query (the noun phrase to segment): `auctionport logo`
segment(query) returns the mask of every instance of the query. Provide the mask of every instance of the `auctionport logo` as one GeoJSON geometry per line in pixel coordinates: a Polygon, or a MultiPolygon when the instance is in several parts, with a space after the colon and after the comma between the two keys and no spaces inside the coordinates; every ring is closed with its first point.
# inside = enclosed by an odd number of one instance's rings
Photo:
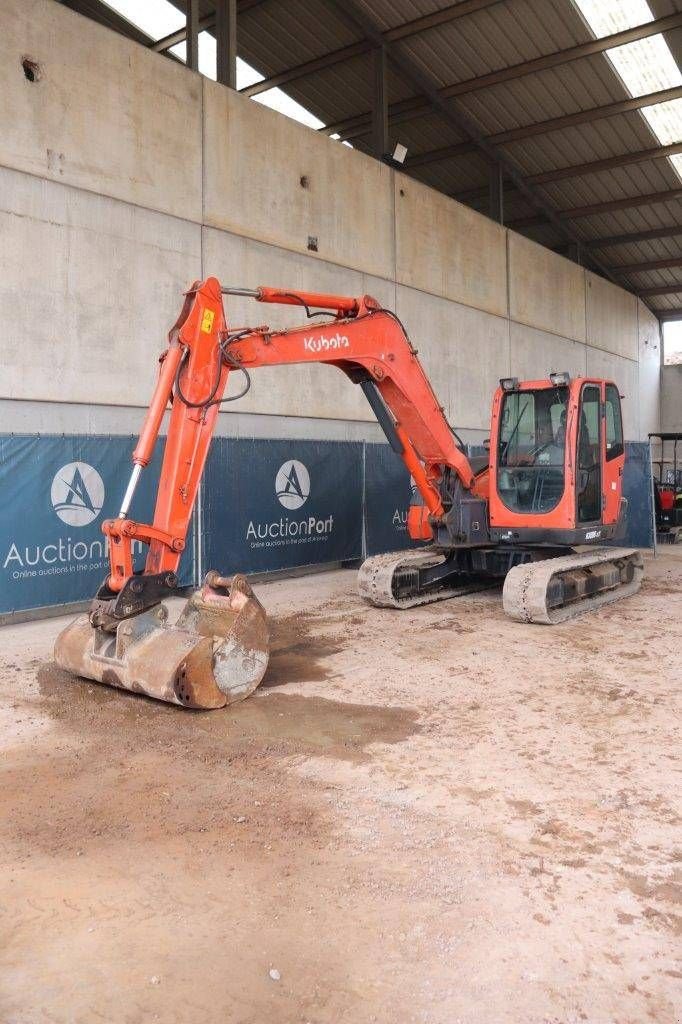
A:
{"type": "MultiPolygon", "coordinates": [[[[327,541],[333,532],[334,520],[333,514],[321,519],[312,514],[305,518],[299,519],[283,516],[277,520],[256,522],[252,520],[248,522],[245,535],[252,548],[267,548],[327,541]]],[[[306,502],[310,495],[310,476],[307,468],[301,461],[290,459],[282,464],[276,474],[274,492],[280,504],[289,511],[299,510],[306,502]]]]}
{"type": "Polygon", "coordinates": [[[306,466],[298,460],[288,460],[278,470],[275,481],[275,493],[281,505],[287,509],[294,510],[301,508],[305,503],[310,493],[310,478],[306,466]]]}
{"type": "Polygon", "coordinates": [[[95,468],[85,462],[72,462],[59,469],[53,479],[51,487],[51,502],[56,515],[69,526],[81,527],[89,525],[97,518],[103,506],[105,491],[101,476],[95,468]]]}

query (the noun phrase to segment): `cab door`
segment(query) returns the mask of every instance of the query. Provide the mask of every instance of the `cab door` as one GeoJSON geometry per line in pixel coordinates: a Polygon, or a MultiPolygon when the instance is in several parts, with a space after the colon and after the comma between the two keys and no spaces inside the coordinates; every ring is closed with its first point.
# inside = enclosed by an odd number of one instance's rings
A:
{"type": "Polygon", "coordinates": [[[612,524],[618,522],[622,492],[622,482],[625,458],[620,394],[616,384],[605,382],[604,387],[603,470],[603,485],[604,499],[603,520],[604,524],[612,524]]]}
{"type": "Polygon", "coordinates": [[[603,432],[602,419],[602,385],[596,381],[589,381],[582,385],[580,398],[577,441],[576,504],[576,525],[580,527],[590,524],[602,524],[602,496],[603,432]]]}

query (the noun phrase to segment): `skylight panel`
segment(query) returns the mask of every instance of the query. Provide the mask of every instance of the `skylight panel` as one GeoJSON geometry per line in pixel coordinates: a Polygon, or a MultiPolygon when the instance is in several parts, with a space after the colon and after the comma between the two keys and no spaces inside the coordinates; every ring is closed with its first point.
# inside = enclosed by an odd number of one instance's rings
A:
{"type": "MultiPolygon", "coordinates": [[[[632,97],[682,85],[682,75],[663,35],[659,34],[605,51],[606,55],[632,97]]],[[[573,0],[597,39],[654,20],[653,14],[646,0],[573,0]]],[[[642,108],[640,112],[661,144],[666,145],[682,142],[682,100],[677,100],[642,108]]],[[[668,159],[682,180],[682,154],[668,159]]]]}
{"type": "MultiPolygon", "coordinates": [[[[156,41],[185,27],[185,19],[181,12],[168,0],[120,0],[105,0],[106,4],[156,41]]],[[[279,88],[272,88],[252,99],[314,129],[323,128],[325,123],[279,88]]],[[[200,32],[199,37],[199,72],[207,77],[216,80],[216,39],[207,32],[200,32]]],[[[262,75],[240,58],[237,58],[237,90],[264,80],[262,75]]],[[[174,45],[169,51],[180,60],[186,63],[186,41],[174,45]]]]}
{"type": "Polygon", "coordinates": [[[116,0],[104,0],[105,4],[148,35],[156,41],[184,27],[185,19],[182,13],[171,3],[166,0],[116,0]]]}
{"type": "Polygon", "coordinates": [[[646,0],[574,0],[575,4],[579,9],[597,38],[600,38],[655,20],[646,0]]]}

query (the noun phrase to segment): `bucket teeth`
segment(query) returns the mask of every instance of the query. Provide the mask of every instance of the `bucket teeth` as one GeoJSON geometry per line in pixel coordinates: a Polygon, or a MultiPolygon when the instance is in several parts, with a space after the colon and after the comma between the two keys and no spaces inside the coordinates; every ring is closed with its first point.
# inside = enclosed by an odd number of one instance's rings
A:
{"type": "Polygon", "coordinates": [[[259,684],[266,670],[269,656],[269,637],[265,612],[243,575],[227,581],[214,573],[208,575],[204,586],[190,597],[174,625],[167,625],[167,610],[163,604],[142,614],[120,621],[114,633],[92,626],[87,615],[80,616],[63,630],[55,643],[55,659],[61,667],[77,675],[190,708],[218,708],[248,697],[259,684]]]}

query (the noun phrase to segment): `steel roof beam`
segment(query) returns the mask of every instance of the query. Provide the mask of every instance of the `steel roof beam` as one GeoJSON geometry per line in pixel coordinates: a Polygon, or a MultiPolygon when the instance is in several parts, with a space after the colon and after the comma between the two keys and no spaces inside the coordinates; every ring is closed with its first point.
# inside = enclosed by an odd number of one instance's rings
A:
{"type": "Polygon", "coordinates": [[[654,311],[659,320],[663,322],[668,321],[677,321],[682,320],[682,309],[674,309],[672,310],[660,310],[654,311]]]}
{"type": "Polygon", "coordinates": [[[649,160],[657,160],[682,153],[682,142],[664,146],[658,146],[638,151],[625,153],[599,160],[569,166],[535,174],[525,177],[525,181],[531,185],[543,185],[575,177],[587,175],[624,166],[640,163],[649,160]]]}
{"type": "Polygon", "coordinates": [[[682,187],[661,192],[645,194],[576,207],[558,211],[557,216],[562,220],[569,220],[607,213],[625,209],[635,208],[646,205],[654,205],[674,200],[682,199],[682,187]]]}
{"type": "Polygon", "coordinates": [[[490,183],[489,192],[489,201],[488,214],[490,218],[501,224],[504,224],[504,186],[502,169],[499,164],[490,164],[489,169],[489,179],[490,183]]]}
{"type": "Polygon", "coordinates": [[[186,64],[189,69],[197,72],[199,68],[199,0],[187,0],[186,31],[187,31],[186,64]]]}
{"type": "Polygon", "coordinates": [[[638,243],[646,241],[675,237],[682,234],[682,225],[674,225],[625,234],[602,237],[589,240],[583,242],[584,248],[593,249],[613,247],[621,245],[638,243]]]}
{"type": "Polygon", "coordinates": [[[396,26],[382,33],[386,42],[396,42],[411,37],[435,27],[448,23],[498,4],[503,0],[461,0],[444,8],[411,20],[401,25],[396,26]]]}
{"type": "MultiPolygon", "coordinates": [[[[282,86],[369,51],[375,47],[367,40],[362,40],[285,70],[241,90],[245,95],[254,96],[273,88],[282,86]]],[[[455,20],[502,2],[502,0],[464,0],[445,8],[412,20],[382,33],[382,38],[385,43],[389,43],[412,37],[429,29],[455,20]]]]}
{"type": "MultiPolygon", "coordinates": [[[[159,52],[164,52],[187,39],[187,30],[186,26],[154,42],[150,45],[150,49],[159,52]]],[[[198,28],[199,32],[214,27],[215,23],[215,13],[198,20],[198,28]]]]}
{"type": "Polygon", "coordinates": [[[659,286],[639,289],[638,294],[642,297],[651,297],[668,295],[682,293],[682,283],[678,283],[680,284],[659,286]]]}
{"type": "MultiPolygon", "coordinates": [[[[556,67],[635,41],[682,27],[682,13],[675,13],[666,17],[562,50],[497,70],[481,76],[441,88],[438,95],[444,100],[473,92],[544,70],[556,67]]],[[[318,130],[341,135],[345,140],[368,133],[371,120],[371,112],[365,112],[326,126],[318,130]]],[[[429,103],[421,96],[416,96],[391,105],[389,112],[390,121],[408,120],[429,110],[429,103]]]]}
{"type": "Polygon", "coordinates": [[[611,267],[612,272],[618,276],[669,269],[682,267],[682,257],[671,257],[663,259],[630,264],[611,267]]]}
{"type": "MultiPolygon", "coordinates": [[[[347,61],[356,56],[370,52],[374,47],[366,40],[361,40],[319,57],[310,60],[296,67],[272,76],[240,90],[241,94],[252,97],[276,87],[280,87],[298,79],[306,77],[339,63],[347,61]]],[[[368,125],[368,133],[372,126],[368,125]]]]}
{"type": "MultiPolygon", "coordinates": [[[[487,140],[494,145],[502,145],[602,119],[682,98],[682,85],[623,100],[508,130],[487,136],[487,140]]],[[[460,143],[417,154],[407,161],[410,167],[420,166],[444,160],[475,151],[475,145],[471,143],[460,143]]]]}
{"type": "MultiPolygon", "coordinates": [[[[540,186],[575,177],[587,175],[652,160],[662,159],[682,153],[682,141],[666,146],[658,146],[633,152],[629,152],[598,160],[551,170],[523,177],[524,183],[529,186],[540,186]]],[[[459,201],[472,202],[486,198],[488,189],[483,187],[454,195],[459,201]]],[[[518,186],[517,181],[505,181],[505,189],[511,189],[518,186]]],[[[492,146],[490,138],[482,140],[492,146]]],[[[415,165],[410,164],[410,169],[415,165]]]]}
{"type": "MultiPolygon", "coordinates": [[[[326,67],[369,51],[372,47],[365,39],[287,70],[246,88],[242,92],[247,95],[252,96],[314,73],[326,67]]],[[[418,18],[387,31],[384,35],[388,42],[410,37],[437,26],[502,2],[504,0],[463,0],[446,8],[418,18]]],[[[163,52],[186,40],[186,31],[184,27],[149,45],[155,52],[163,52]]],[[[199,31],[212,30],[215,26],[215,14],[211,14],[199,20],[199,31]]],[[[238,4],[238,12],[242,14],[265,0],[241,0],[238,4]]],[[[101,0],[90,0],[92,4],[101,0]]]]}
{"type": "Polygon", "coordinates": [[[237,13],[238,9],[237,0],[216,0],[215,18],[216,54],[216,81],[236,90],[237,64],[237,13]]]}
{"type": "Polygon", "coordinates": [[[388,118],[388,85],[387,80],[388,64],[385,44],[376,47],[373,52],[374,92],[373,133],[373,147],[374,155],[381,159],[387,156],[389,151],[388,118]]]}
{"type": "MultiPolygon", "coordinates": [[[[575,207],[556,211],[557,218],[561,220],[568,220],[575,219],[643,206],[658,204],[682,199],[682,187],[659,192],[644,194],[599,202],[579,207],[575,207]]],[[[487,188],[477,189],[453,194],[452,198],[469,205],[481,199],[486,199],[488,192],[487,188]]],[[[524,226],[546,222],[544,218],[534,215],[508,223],[511,228],[515,225],[524,226]]],[[[505,183],[505,188],[512,188],[514,183],[505,183]]]]}

